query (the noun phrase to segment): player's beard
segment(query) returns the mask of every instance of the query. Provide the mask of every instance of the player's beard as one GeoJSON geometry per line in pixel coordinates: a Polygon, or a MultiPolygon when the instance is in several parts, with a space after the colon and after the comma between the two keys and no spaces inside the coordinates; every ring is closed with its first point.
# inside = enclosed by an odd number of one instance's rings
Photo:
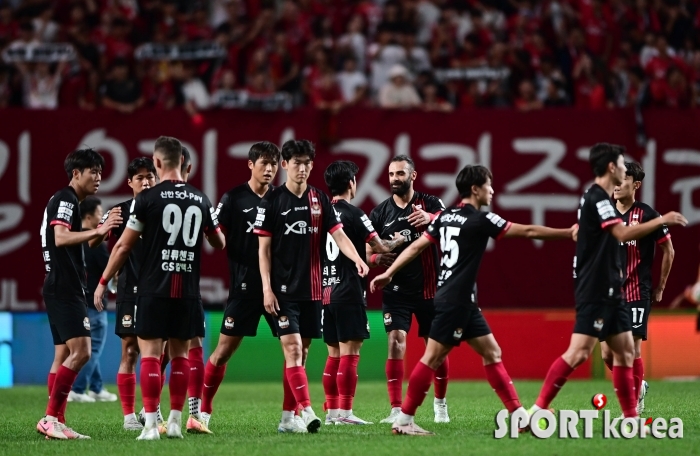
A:
{"type": "Polygon", "coordinates": [[[396,195],[402,197],[406,195],[409,192],[411,184],[410,181],[403,181],[405,182],[401,182],[399,186],[395,187],[391,186],[391,192],[396,195]]]}

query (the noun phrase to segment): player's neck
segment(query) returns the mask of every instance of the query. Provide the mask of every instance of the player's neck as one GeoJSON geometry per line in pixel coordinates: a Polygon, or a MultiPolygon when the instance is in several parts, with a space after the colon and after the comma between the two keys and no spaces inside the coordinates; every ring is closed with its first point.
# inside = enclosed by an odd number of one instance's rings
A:
{"type": "Polygon", "coordinates": [[[635,202],[634,194],[628,198],[622,199],[618,199],[616,202],[616,206],[618,211],[623,214],[627,212],[632,206],[635,202]]]}
{"type": "Polygon", "coordinates": [[[78,198],[79,202],[82,202],[88,195],[89,194],[85,193],[75,180],[71,180],[71,181],[68,186],[71,186],[75,192],[78,198]]]}
{"type": "Polygon", "coordinates": [[[168,180],[175,181],[183,181],[183,179],[179,169],[166,169],[168,170],[163,170],[163,174],[160,177],[161,182],[164,181],[168,180]]]}
{"type": "Polygon", "coordinates": [[[347,192],[341,195],[337,195],[332,197],[333,200],[344,200],[348,202],[350,202],[352,198],[351,197],[350,191],[347,192]]]}
{"type": "Polygon", "coordinates": [[[601,177],[596,177],[594,182],[605,190],[608,195],[612,197],[614,190],[615,186],[609,174],[601,177]]]}
{"type": "Polygon", "coordinates": [[[481,205],[477,198],[463,198],[461,202],[466,205],[467,204],[471,205],[478,210],[482,209],[481,208],[481,205]]]}
{"type": "Polygon", "coordinates": [[[299,184],[289,180],[287,180],[286,184],[285,184],[288,190],[293,194],[298,197],[302,196],[306,190],[308,186],[306,182],[299,184]]]}
{"type": "Polygon", "coordinates": [[[267,192],[269,188],[269,184],[262,184],[258,181],[251,177],[251,178],[248,182],[248,184],[251,190],[257,195],[261,197],[263,197],[267,192]]]}
{"type": "Polygon", "coordinates": [[[394,201],[397,206],[403,209],[404,208],[408,205],[413,198],[415,191],[411,187],[408,192],[402,196],[401,196],[394,194],[392,196],[394,201]]]}

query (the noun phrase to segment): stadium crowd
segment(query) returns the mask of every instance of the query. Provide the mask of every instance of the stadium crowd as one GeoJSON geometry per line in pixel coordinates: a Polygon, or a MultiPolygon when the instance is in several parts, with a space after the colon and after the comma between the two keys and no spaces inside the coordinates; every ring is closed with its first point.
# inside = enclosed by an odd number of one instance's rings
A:
{"type": "Polygon", "coordinates": [[[700,100],[700,0],[213,0],[206,2],[175,0],[0,0],[0,107],[21,106],[33,109],[53,109],[59,106],[111,109],[126,113],[143,108],[169,109],[180,105],[192,114],[214,108],[284,109],[306,104],[335,112],[350,105],[449,111],[455,108],[512,107],[525,111],[561,106],[594,109],[636,106],[692,107],[700,100]]]}

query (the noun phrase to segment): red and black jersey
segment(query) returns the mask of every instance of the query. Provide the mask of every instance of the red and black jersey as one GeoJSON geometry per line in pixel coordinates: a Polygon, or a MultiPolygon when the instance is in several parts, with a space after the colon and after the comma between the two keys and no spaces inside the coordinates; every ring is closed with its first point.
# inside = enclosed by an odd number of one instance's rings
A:
{"type": "Polygon", "coordinates": [[[621,293],[623,278],[622,265],[619,253],[619,243],[609,231],[609,227],[623,222],[615,208],[615,202],[607,192],[597,184],[593,184],[586,192],[581,199],[578,214],[579,231],[574,260],[575,296],[576,303],[618,303],[622,298],[621,293]]]}
{"type": "MultiPolygon", "coordinates": [[[[392,252],[398,254],[404,250],[414,241],[420,237],[425,230],[425,225],[417,228],[410,225],[408,218],[413,211],[412,205],[429,213],[434,214],[444,210],[445,206],[438,197],[415,191],[412,199],[403,209],[398,207],[392,196],[380,204],[370,213],[370,219],[379,236],[383,239],[389,240],[396,231],[404,236],[406,242],[392,252]]],[[[416,300],[431,299],[435,297],[437,278],[437,265],[438,251],[434,245],[422,252],[420,257],[415,259],[398,272],[394,277],[391,284],[383,289],[383,293],[390,295],[395,299],[405,299],[416,300]]]]}
{"type": "Polygon", "coordinates": [[[470,204],[460,204],[446,209],[430,224],[423,235],[440,248],[442,254],[435,298],[435,302],[467,303],[477,304],[476,287],[476,281],[479,269],[489,238],[499,239],[503,237],[510,228],[512,224],[494,213],[480,211],[470,204]]]}
{"type": "Polygon", "coordinates": [[[71,186],[67,186],[54,194],[49,201],[45,210],[41,230],[42,251],[45,268],[45,279],[43,287],[43,296],[55,297],[64,300],[80,299],[85,301],[86,277],[84,255],[81,244],[60,247],[56,247],[54,227],[58,225],[64,226],[73,232],[82,232],[82,225],[78,197],[75,191],[71,186]]]}
{"type": "MultiPolygon", "coordinates": [[[[259,298],[263,297],[262,284],[259,267],[258,244],[258,236],[253,232],[259,205],[263,199],[255,193],[247,182],[234,188],[223,195],[216,209],[217,219],[225,231],[230,276],[229,289],[229,298],[259,298]]],[[[272,191],[272,186],[268,191],[272,191]]]]}
{"type": "MultiPolygon", "coordinates": [[[[627,302],[650,300],[652,291],[652,271],[656,245],[668,241],[671,237],[667,226],[663,225],[651,234],[639,240],[633,240],[621,244],[620,252],[625,273],[625,279],[623,287],[623,291],[627,302]]],[[[658,218],[660,214],[646,204],[636,201],[624,215],[618,211],[618,215],[626,225],[633,226],[658,218]]]]}
{"type": "Polygon", "coordinates": [[[140,232],[143,244],[140,270],[138,276],[138,295],[145,297],[194,298],[199,298],[201,250],[204,233],[214,233],[220,230],[214,210],[207,196],[193,186],[181,181],[167,180],[152,188],[144,190],[133,201],[127,228],[140,232]]]}
{"type": "MultiPolygon", "coordinates": [[[[359,276],[355,263],[340,252],[339,247],[331,236],[327,236],[324,255],[323,278],[323,304],[338,303],[348,303],[365,304],[367,280],[359,276]]],[[[337,200],[333,199],[332,206],[342,223],[344,231],[361,257],[365,256],[365,244],[377,234],[367,216],[361,209],[354,206],[347,201],[342,199],[337,200]]]]}
{"type": "MultiPolygon", "coordinates": [[[[138,278],[138,273],[140,269],[140,259],[142,255],[143,243],[140,237],[130,252],[127,260],[119,272],[117,287],[117,302],[131,301],[135,301],[137,292],[138,278]]],[[[130,199],[117,205],[105,213],[99,225],[105,223],[111,211],[115,208],[121,208],[122,222],[118,227],[114,228],[110,231],[110,236],[114,235],[116,239],[120,238],[126,228],[132,204],[134,200],[130,199]]]]}
{"type": "Polygon", "coordinates": [[[322,275],[321,264],[323,260],[321,249],[325,248],[327,234],[331,234],[342,226],[326,195],[310,185],[299,198],[283,184],[267,194],[260,203],[256,219],[254,233],[258,235],[272,237],[271,256],[271,286],[278,299],[299,301],[322,300],[322,275]]]}

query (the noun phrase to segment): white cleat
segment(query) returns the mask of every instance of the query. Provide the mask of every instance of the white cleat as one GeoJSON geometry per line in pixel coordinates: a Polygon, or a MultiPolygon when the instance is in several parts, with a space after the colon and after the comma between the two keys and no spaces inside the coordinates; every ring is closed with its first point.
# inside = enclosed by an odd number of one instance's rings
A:
{"type": "Polygon", "coordinates": [[[89,390],[88,395],[97,402],[113,402],[117,401],[118,397],[116,394],[110,392],[103,388],[99,393],[95,393],[89,390]]]}
{"type": "Polygon", "coordinates": [[[430,436],[435,435],[434,433],[423,429],[418,426],[413,422],[405,425],[401,425],[394,423],[392,429],[392,433],[398,435],[407,435],[426,436],[430,436]]]}
{"type": "Polygon", "coordinates": [[[393,424],[396,420],[401,412],[401,408],[399,407],[393,407],[391,410],[390,415],[386,418],[380,421],[380,424],[393,424]]]}
{"type": "Polygon", "coordinates": [[[71,428],[64,425],[63,433],[66,435],[67,439],[80,439],[78,440],[87,439],[91,439],[91,437],[86,435],[81,434],[77,432],[71,428]]]}
{"type": "Polygon", "coordinates": [[[209,423],[211,418],[211,414],[204,412],[200,412],[200,416],[201,420],[203,420],[206,426],[209,427],[209,423]]]}
{"type": "Polygon", "coordinates": [[[434,403],[434,423],[450,423],[450,417],[449,419],[447,404],[445,403],[434,403]]]}
{"type": "Polygon", "coordinates": [[[338,417],[331,417],[330,414],[327,414],[325,420],[325,425],[335,425],[338,419],[338,417]]]}
{"type": "Polygon", "coordinates": [[[145,427],[140,423],[135,414],[130,414],[132,415],[125,416],[123,426],[124,430],[131,431],[142,431],[145,427]]]}
{"type": "Polygon", "coordinates": [[[289,419],[281,420],[279,424],[277,429],[279,433],[306,433],[308,432],[302,420],[301,426],[295,418],[301,418],[299,417],[289,419]]]}
{"type": "Polygon", "coordinates": [[[182,430],[181,418],[175,418],[171,416],[167,423],[166,434],[168,438],[176,438],[183,439],[182,430]]]}
{"type": "Polygon", "coordinates": [[[157,425],[149,428],[144,427],[140,435],[135,440],[160,440],[160,435],[157,425]]]}
{"type": "Polygon", "coordinates": [[[645,397],[649,389],[649,385],[644,379],[641,384],[638,402],[637,407],[637,412],[640,416],[645,409],[645,397]]]}
{"type": "Polygon", "coordinates": [[[348,415],[350,416],[345,417],[341,416],[337,418],[335,424],[336,426],[341,425],[370,425],[374,422],[369,422],[362,419],[358,417],[353,414],[348,415]]]}
{"type": "Polygon", "coordinates": [[[309,433],[317,433],[321,425],[321,420],[317,417],[313,411],[309,412],[302,410],[301,417],[303,420],[306,428],[309,433]]]}
{"type": "Polygon", "coordinates": [[[83,394],[77,393],[71,390],[68,395],[68,402],[85,403],[92,403],[96,402],[96,400],[88,395],[89,394],[83,394]]]}

